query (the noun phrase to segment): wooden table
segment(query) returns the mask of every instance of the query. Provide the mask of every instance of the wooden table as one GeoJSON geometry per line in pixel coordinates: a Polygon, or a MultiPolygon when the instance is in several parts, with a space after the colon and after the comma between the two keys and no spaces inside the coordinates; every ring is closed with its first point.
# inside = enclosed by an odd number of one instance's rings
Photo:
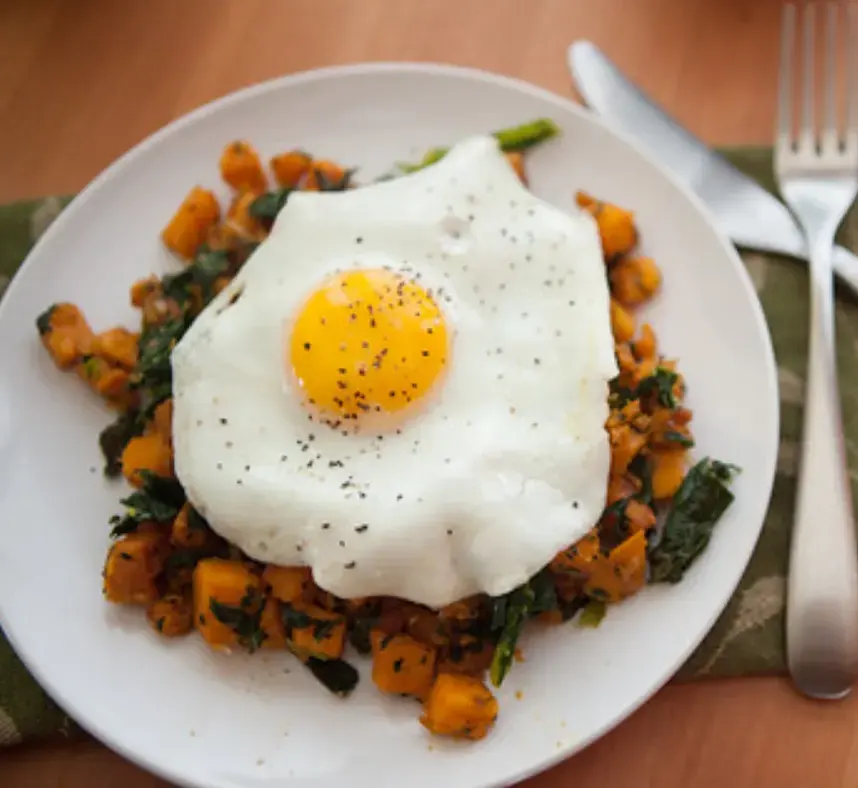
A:
{"type": "MultiPolygon", "coordinates": [[[[587,37],[598,43],[652,95],[675,112],[695,132],[713,143],[764,142],[770,137],[774,113],[779,7],[778,0],[366,0],[3,0],[0,13],[0,200],[76,190],[132,145],[177,116],[206,101],[256,81],[312,67],[363,60],[429,60],[476,66],[526,79],[565,95],[573,95],[564,60],[565,46],[575,38],[587,37]]],[[[858,786],[858,698],[827,706],[803,700],[779,679],[746,679],[667,687],[618,729],[575,758],[526,783],[533,788],[648,788],[718,787],[858,786]]],[[[0,755],[0,784],[14,788],[152,788],[165,785],[93,742],[16,748],[0,755]]]]}

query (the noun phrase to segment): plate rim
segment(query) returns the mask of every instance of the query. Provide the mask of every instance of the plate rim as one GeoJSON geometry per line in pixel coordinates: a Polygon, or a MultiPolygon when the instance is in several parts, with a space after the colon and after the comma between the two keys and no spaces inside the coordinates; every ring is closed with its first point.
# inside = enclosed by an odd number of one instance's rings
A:
{"type": "MultiPolygon", "coordinates": [[[[729,603],[757,546],[771,499],[777,470],[776,460],[780,429],[780,404],[776,359],[771,335],[760,300],[749,274],[735,247],[714,221],[709,210],[697,195],[623,130],[613,127],[597,114],[567,97],[525,80],[479,68],[438,62],[380,60],[348,63],[302,70],[252,84],[207,101],[174,119],[136,143],[102,170],[78,192],[32,247],[13,276],[0,303],[0,320],[5,315],[20,279],[19,275],[54,235],[61,233],[67,223],[73,222],[78,211],[103,185],[120,174],[126,166],[171,135],[235,103],[302,84],[346,77],[390,73],[414,73],[461,79],[508,88],[552,104],[596,126],[635,152],[658,172],[700,213],[717,239],[723,253],[729,258],[748,296],[755,321],[764,345],[766,365],[764,373],[773,396],[768,452],[772,458],[765,499],[766,505],[747,554],[737,561],[726,595],[701,632],[667,669],[648,691],[633,700],[618,717],[533,764],[507,775],[503,782],[482,782],[469,784],[471,788],[487,788],[517,783],[551,768],[585,749],[621,724],[667,684],[708,634],[729,603]]],[[[69,712],[64,691],[50,680],[28,659],[26,649],[22,648],[0,605],[0,624],[8,641],[27,669],[46,692],[73,721],[114,752],[158,777],[188,788],[198,788],[202,783],[134,751],[113,734],[69,712]]]]}

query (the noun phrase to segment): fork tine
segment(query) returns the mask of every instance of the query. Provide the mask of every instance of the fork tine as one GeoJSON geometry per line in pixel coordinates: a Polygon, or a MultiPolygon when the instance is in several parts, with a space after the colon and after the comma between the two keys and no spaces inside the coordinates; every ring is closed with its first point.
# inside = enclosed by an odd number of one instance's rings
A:
{"type": "Polygon", "coordinates": [[[845,80],[847,109],[846,113],[845,144],[847,152],[854,156],[858,154],[858,75],[856,71],[858,67],[858,45],[856,41],[858,21],[858,7],[851,2],[847,9],[846,29],[847,30],[845,56],[846,71],[845,80]]]}
{"type": "Polygon", "coordinates": [[[814,101],[814,79],[815,75],[814,60],[815,12],[815,3],[808,3],[804,8],[803,19],[804,37],[802,57],[803,61],[803,109],[799,142],[801,147],[810,148],[815,147],[814,101]]]}
{"type": "Polygon", "coordinates": [[[792,135],[792,81],[794,41],[795,37],[795,19],[796,13],[794,5],[790,4],[784,6],[782,22],[782,27],[780,61],[780,69],[778,133],[780,145],[791,145],[792,135]]]}
{"type": "Polygon", "coordinates": [[[822,135],[824,148],[835,150],[839,147],[839,137],[837,117],[836,74],[836,54],[837,38],[836,27],[838,19],[838,9],[836,3],[830,2],[827,8],[826,55],[824,86],[824,115],[825,119],[822,135]]]}

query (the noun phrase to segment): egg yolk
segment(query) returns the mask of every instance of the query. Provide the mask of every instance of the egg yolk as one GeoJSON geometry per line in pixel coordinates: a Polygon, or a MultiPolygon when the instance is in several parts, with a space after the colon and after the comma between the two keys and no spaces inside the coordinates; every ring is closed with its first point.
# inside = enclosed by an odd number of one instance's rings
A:
{"type": "Polygon", "coordinates": [[[373,427],[399,422],[407,410],[424,398],[439,379],[447,363],[448,333],[443,314],[431,293],[417,282],[385,269],[367,269],[342,272],[328,279],[308,297],[290,328],[287,363],[303,392],[308,406],[321,420],[338,429],[346,430],[372,423],[373,427]]]}

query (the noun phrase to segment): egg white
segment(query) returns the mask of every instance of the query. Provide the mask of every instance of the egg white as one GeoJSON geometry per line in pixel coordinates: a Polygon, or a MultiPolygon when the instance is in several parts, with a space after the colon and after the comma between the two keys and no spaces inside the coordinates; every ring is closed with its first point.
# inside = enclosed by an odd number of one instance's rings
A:
{"type": "Polygon", "coordinates": [[[539,200],[521,184],[490,137],[473,137],[458,144],[441,162],[410,176],[341,193],[295,193],[279,216],[268,239],[253,254],[234,281],[202,313],[173,352],[175,467],[189,498],[219,534],[261,562],[311,566],[318,585],[341,597],[390,595],[437,607],[476,593],[504,594],[537,573],[559,550],[578,540],[598,519],[604,506],[610,455],[604,424],[608,415],[607,382],[617,374],[609,316],[609,296],[597,229],[589,216],[565,213],[539,200]],[[417,279],[437,296],[452,336],[450,361],[443,381],[399,429],[382,435],[346,435],[310,420],[293,381],[284,372],[283,330],[325,276],[341,270],[385,267],[417,279]]]}

